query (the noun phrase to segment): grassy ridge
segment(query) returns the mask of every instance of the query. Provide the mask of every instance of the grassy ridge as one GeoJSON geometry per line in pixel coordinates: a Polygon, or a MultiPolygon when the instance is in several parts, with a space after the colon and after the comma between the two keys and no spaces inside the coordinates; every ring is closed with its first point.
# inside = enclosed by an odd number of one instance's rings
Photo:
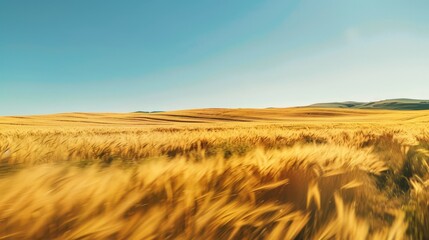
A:
{"type": "Polygon", "coordinates": [[[310,105],[310,107],[331,108],[340,108],[363,109],[374,109],[397,110],[429,110],[429,100],[402,99],[388,99],[390,100],[385,100],[373,102],[344,102],[322,103],[310,105]]]}
{"type": "MultiPolygon", "coordinates": [[[[134,114],[67,114],[48,116],[32,116],[15,120],[23,125],[12,125],[13,118],[0,118],[0,173],[0,239],[242,239],[422,239],[429,234],[429,133],[427,129],[427,116],[422,112],[361,111],[357,110],[342,111],[329,109],[305,111],[301,109],[239,110],[212,109],[148,114],[158,119],[133,120],[134,114]],[[175,121],[193,118],[197,122],[175,121]]],[[[147,117],[137,112],[137,117],[147,117]]]]}
{"type": "Polygon", "coordinates": [[[19,116],[0,117],[0,128],[33,127],[79,127],[83,126],[94,127],[143,127],[172,125],[179,126],[193,124],[193,125],[206,123],[213,124],[236,123],[256,123],[265,124],[269,123],[286,124],[294,123],[294,122],[307,124],[325,122],[375,122],[412,121],[416,120],[419,122],[429,121],[429,111],[407,111],[406,114],[397,111],[385,110],[358,109],[314,108],[280,108],[258,109],[202,109],[175,111],[168,112],[146,113],[141,112],[135,113],[68,113],[47,115],[19,116]]]}

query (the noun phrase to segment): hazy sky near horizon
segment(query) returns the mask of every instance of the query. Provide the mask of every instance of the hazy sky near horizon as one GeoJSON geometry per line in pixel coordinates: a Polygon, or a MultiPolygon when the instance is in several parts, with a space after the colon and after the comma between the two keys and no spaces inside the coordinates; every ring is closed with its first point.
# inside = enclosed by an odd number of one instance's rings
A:
{"type": "Polygon", "coordinates": [[[429,1],[425,0],[253,0],[192,0],[144,0],[113,1],[107,0],[92,0],[56,1],[52,0],[28,1],[2,0],[0,6],[0,115],[17,115],[68,112],[128,112],[142,110],[166,110],[213,107],[285,107],[332,101],[370,101],[391,98],[407,98],[428,99],[429,85],[429,1]]]}

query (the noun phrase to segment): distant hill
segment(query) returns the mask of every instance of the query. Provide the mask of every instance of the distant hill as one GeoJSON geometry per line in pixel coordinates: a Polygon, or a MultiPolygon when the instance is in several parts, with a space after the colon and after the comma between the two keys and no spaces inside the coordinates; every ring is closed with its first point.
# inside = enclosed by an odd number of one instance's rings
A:
{"type": "Polygon", "coordinates": [[[161,113],[165,111],[136,111],[133,113],[150,113],[148,114],[153,113],[161,113]]]}
{"type": "Polygon", "coordinates": [[[408,99],[402,98],[400,99],[391,99],[379,101],[371,102],[354,102],[350,101],[346,102],[319,103],[308,106],[308,107],[325,108],[340,108],[363,109],[375,109],[398,110],[429,110],[429,100],[424,100],[408,99]]]}

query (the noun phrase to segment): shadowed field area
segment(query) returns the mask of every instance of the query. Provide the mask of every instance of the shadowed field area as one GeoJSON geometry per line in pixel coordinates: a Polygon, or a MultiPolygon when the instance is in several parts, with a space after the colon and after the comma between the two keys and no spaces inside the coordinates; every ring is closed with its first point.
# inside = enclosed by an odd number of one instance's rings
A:
{"type": "Polygon", "coordinates": [[[141,112],[131,113],[69,113],[46,115],[0,117],[0,126],[10,126],[107,126],[120,127],[181,124],[198,123],[231,123],[235,122],[262,123],[314,122],[361,122],[400,121],[429,121],[429,111],[409,111],[405,112],[388,110],[366,110],[323,108],[288,108],[250,109],[203,109],[150,113],[145,113],[141,112]]]}
{"type": "Polygon", "coordinates": [[[80,113],[0,118],[0,239],[425,239],[429,232],[429,111],[405,111],[304,108],[285,109],[206,109],[153,113],[100,114],[80,113]]]}

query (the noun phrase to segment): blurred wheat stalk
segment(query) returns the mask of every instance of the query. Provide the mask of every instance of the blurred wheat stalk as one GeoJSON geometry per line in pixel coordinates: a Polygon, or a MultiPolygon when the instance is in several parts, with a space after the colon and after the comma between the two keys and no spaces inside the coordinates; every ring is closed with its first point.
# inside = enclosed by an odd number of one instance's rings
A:
{"type": "Polygon", "coordinates": [[[429,135],[424,127],[417,127],[411,124],[398,126],[375,126],[371,124],[346,124],[335,127],[323,123],[310,125],[251,125],[239,124],[211,127],[206,125],[176,128],[71,128],[7,129],[0,131],[0,239],[408,239],[422,239],[429,234],[429,135]]]}

